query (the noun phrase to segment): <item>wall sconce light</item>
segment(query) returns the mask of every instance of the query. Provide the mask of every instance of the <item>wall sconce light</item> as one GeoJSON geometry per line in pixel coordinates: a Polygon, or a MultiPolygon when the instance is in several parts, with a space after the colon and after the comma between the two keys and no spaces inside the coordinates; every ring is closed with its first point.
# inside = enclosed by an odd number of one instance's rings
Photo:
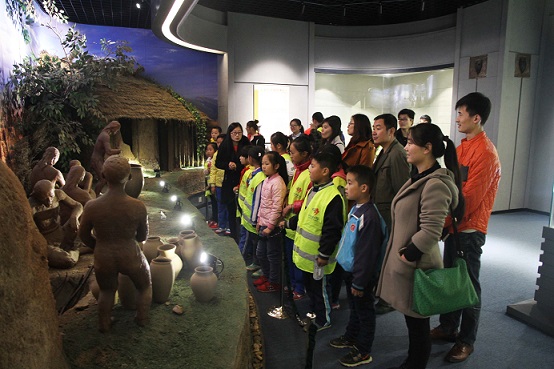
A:
{"type": "Polygon", "coordinates": [[[169,188],[170,188],[169,184],[162,180],[162,181],[159,182],[159,184],[162,188],[162,192],[164,193],[168,193],[169,192],[169,188]]]}

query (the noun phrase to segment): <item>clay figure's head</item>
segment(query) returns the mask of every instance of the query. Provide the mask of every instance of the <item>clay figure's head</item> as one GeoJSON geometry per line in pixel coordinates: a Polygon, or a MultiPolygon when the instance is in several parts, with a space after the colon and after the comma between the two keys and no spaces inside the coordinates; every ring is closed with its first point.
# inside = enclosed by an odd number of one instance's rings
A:
{"type": "Polygon", "coordinates": [[[119,122],[117,121],[111,121],[104,129],[109,135],[113,135],[117,133],[120,129],[121,126],[119,122]]]}
{"type": "Polygon", "coordinates": [[[37,200],[41,204],[49,207],[52,205],[55,194],[54,189],[54,184],[50,181],[45,179],[39,181],[34,185],[33,190],[30,196],[37,200]]]}
{"type": "Polygon", "coordinates": [[[59,159],[60,155],[60,154],[59,150],[55,147],[48,147],[45,151],[43,155],[43,159],[49,164],[53,165],[56,164],[59,159]]]}
{"type": "Polygon", "coordinates": [[[82,165],[80,161],[75,159],[69,162],[69,166],[70,168],[74,166],[80,166],[82,165]]]}
{"type": "Polygon", "coordinates": [[[86,173],[85,169],[81,166],[80,165],[70,166],[70,170],[67,176],[66,184],[70,186],[77,186],[84,178],[86,173]]]}
{"type": "Polygon", "coordinates": [[[107,158],[103,165],[103,175],[109,184],[125,183],[129,179],[131,167],[128,161],[125,157],[114,155],[107,158]]]}

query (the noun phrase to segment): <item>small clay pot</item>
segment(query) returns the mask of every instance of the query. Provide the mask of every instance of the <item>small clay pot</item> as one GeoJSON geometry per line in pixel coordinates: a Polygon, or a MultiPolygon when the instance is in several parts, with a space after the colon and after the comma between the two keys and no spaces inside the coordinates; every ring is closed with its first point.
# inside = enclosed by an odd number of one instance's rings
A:
{"type": "Polygon", "coordinates": [[[174,280],[174,272],[171,259],[164,257],[158,256],[150,263],[152,286],[152,300],[157,303],[165,303],[168,299],[172,289],[174,280]]]}
{"type": "Polygon", "coordinates": [[[207,302],[211,300],[214,296],[217,283],[217,276],[213,273],[213,269],[208,266],[200,266],[195,268],[195,273],[191,276],[190,283],[191,288],[195,297],[197,301],[202,302],[207,302]]]}

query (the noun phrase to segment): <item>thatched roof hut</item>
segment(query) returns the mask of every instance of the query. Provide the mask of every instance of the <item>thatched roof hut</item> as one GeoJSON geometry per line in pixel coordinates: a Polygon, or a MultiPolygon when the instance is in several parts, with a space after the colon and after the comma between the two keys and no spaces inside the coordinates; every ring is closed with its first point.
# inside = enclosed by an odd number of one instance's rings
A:
{"type": "MultiPolygon", "coordinates": [[[[121,133],[124,142],[129,145],[134,156],[146,167],[160,167],[163,171],[181,167],[198,165],[201,160],[197,154],[196,120],[192,113],[178,100],[171,95],[166,89],[144,78],[129,75],[116,77],[113,89],[103,85],[97,87],[95,93],[99,98],[98,108],[105,116],[108,122],[116,119],[122,124],[121,133]]],[[[201,117],[206,123],[209,119],[207,115],[199,111],[201,117]]]]}

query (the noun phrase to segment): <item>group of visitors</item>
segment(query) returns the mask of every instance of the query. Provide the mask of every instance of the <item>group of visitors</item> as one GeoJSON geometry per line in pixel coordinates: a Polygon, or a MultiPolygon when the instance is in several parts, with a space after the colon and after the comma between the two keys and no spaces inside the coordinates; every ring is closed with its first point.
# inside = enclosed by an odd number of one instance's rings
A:
{"type": "MultiPolygon", "coordinates": [[[[235,238],[244,258],[246,269],[253,272],[255,289],[262,293],[285,291],[298,300],[308,296],[314,324],[320,330],[331,327],[331,309],[339,307],[337,294],[345,283],[350,309],[350,319],[343,335],[329,341],[332,347],[352,349],[339,362],[345,366],[355,366],[372,362],[371,349],[375,332],[376,296],[387,312],[394,309],[405,315],[409,339],[408,357],[398,368],[425,368],[431,352],[431,339],[445,339],[456,343],[444,358],[450,362],[464,361],[472,353],[478,325],[480,305],[441,316],[439,326],[431,330],[429,318],[413,311],[411,306],[414,274],[416,267],[425,270],[452,266],[456,255],[452,223],[457,222],[462,247],[466,253],[469,275],[480,299],[479,273],[481,252],[500,176],[500,164],[496,150],[483,129],[491,110],[490,99],[479,93],[471,93],[456,102],[458,131],[466,135],[458,149],[427,116],[422,116],[419,124],[413,125],[415,112],[405,108],[396,115],[382,114],[375,117],[372,125],[367,115],[355,114],[351,118],[346,132],[352,137],[346,147],[339,117],[314,114],[309,128],[305,130],[298,118],[290,121],[291,135],[277,132],[270,135],[271,151],[266,152],[257,121],[247,122],[247,137],[240,123],[231,123],[219,146],[215,143],[208,146],[210,188],[215,188],[218,212],[216,232],[235,238]],[[284,252],[290,286],[282,286],[282,252],[284,252]],[[444,256],[440,254],[439,240],[445,240],[444,256]]],[[[222,132],[214,127],[211,137],[216,140],[222,132]]]]}

